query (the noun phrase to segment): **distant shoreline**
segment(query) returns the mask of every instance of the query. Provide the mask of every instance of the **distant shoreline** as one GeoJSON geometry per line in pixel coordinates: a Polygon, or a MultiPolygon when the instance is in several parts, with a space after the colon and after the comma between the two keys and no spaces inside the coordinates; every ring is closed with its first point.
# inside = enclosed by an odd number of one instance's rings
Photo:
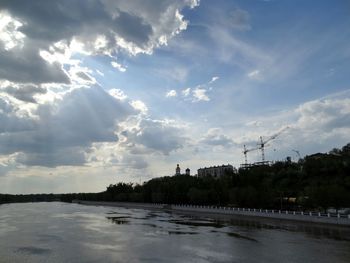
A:
{"type": "Polygon", "coordinates": [[[203,206],[186,206],[174,205],[158,204],[144,203],[122,202],[111,202],[91,201],[73,200],[74,203],[85,205],[105,206],[132,208],[168,211],[196,216],[201,216],[212,217],[218,219],[236,219],[238,218],[255,219],[267,221],[287,221],[297,223],[308,223],[316,225],[325,225],[341,227],[350,227],[350,218],[322,217],[303,215],[297,215],[281,213],[267,213],[256,211],[235,211],[224,208],[214,208],[203,206]]]}

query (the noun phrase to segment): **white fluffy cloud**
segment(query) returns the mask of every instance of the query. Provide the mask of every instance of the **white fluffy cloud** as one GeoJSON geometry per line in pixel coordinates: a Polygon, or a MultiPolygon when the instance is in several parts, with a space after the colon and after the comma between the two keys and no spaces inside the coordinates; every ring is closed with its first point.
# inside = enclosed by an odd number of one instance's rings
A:
{"type": "Polygon", "coordinates": [[[191,89],[192,88],[188,88],[181,91],[181,92],[184,97],[186,97],[190,95],[191,89]]]}
{"type": "Polygon", "coordinates": [[[210,84],[211,84],[218,80],[220,78],[218,76],[214,76],[214,78],[213,76],[209,83],[210,84]]]}
{"type": "Polygon", "coordinates": [[[260,70],[254,70],[250,72],[246,75],[251,79],[259,79],[261,71],[260,73],[260,70]]]}
{"type": "Polygon", "coordinates": [[[25,37],[25,35],[18,30],[23,24],[19,21],[11,17],[7,12],[1,11],[0,12],[0,40],[3,44],[5,50],[7,51],[19,45],[19,46],[23,46],[23,41],[25,37]]]}
{"type": "Polygon", "coordinates": [[[126,67],[122,66],[122,65],[115,61],[112,61],[111,64],[114,68],[118,69],[120,72],[124,72],[126,71],[126,67]]]}
{"type": "Polygon", "coordinates": [[[206,89],[197,87],[198,88],[196,88],[192,91],[193,95],[193,100],[194,102],[205,101],[210,101],[210,99],[207,94],[207,90],[206,89]]]}
{"type": "MultiPolygon", "coordinates": [[[[210,101],[210,97],[208,95],[208,91],[212,91],[212,86],[210,86],[220,78],[217,76],[213,76],[210,81],[207,82],[196,86],[192,88],[188,88],[181,90],[182,97],[186,100],[191,102],[210,101]]],[[[172,90],[167,93],[167,97],[173,96],[177,96],[177,92],[174,90],[172,90]]]]}
{"type": "Polygon", "coordinates": [[[176,90],[171,90],[166,93],[166,97],[176,97],[177,95],[177,94],[176,90]]]}
{"type": "Polygon", "coordinates": [[[109,94],[119,100],[124,100],[128,97],[126,95],[122,90],[118,89],[110,89],[108,92],[109,94]]]}
{"type": "Polygon", "coordinates": [[[145,103],[140,100],[134,100],[130,102],[131,106],[135,109],[139,111],[143,114],[147,114],[148,110],[148,108],[145,103]]]}
{"type": "Polygon", "coordinates": [[[321,130],[324,132],[333,132],[338,129],[345,128],[349,128],[350,122],[350,98],[336,98],[338,99],[333,99],[317,100],[308,102],[299,106],[296,110],[296,112],[299,116],[296,126],[302,129],[321,130]]]}

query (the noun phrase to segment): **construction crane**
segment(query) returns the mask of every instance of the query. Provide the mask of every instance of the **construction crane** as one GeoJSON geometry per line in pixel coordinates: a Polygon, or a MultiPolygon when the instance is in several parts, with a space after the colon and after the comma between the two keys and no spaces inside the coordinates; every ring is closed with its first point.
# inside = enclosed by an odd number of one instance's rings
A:
{"type": "Polygon", "coordinates": [[[258,143],[259,149],[261,149],[262,155],[262,161],[264,164],[265,160],[265,154],[264,149],[267,143],[274,139],[287,129],[289,128],[288,126],[284,128],[275,134],[271,136],[264,140],[263,139],[261,135],[260,138],[260,143],[258,143]]]}
{"type": "Polygon", "coordinates": [[[250,149],[248,149],[247,150],[246,145],[244,145],[244,150],[243,151],[245,159],[245,164],[247,167],[247,153],[252,151],[257,150],[260,148],[258,147],[250,149]]]}

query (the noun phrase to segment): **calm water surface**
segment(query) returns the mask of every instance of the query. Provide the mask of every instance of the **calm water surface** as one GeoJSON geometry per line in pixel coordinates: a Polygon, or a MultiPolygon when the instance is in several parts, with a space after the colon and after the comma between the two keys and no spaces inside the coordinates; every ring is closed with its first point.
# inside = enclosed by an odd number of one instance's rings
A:
{"type": "Polygon", "coordinates": [[[8,204],[0,206],[0,262],[304,262],[350,262],[350,230],[316,227],[308,225],[268,224],[255,221],[234,220],[230,222],[222,222],[210,219],[200,219],[182,215],[155,211],[109,207],[99,207],[60,203],[28,203],[26,204],[8,204]]]}

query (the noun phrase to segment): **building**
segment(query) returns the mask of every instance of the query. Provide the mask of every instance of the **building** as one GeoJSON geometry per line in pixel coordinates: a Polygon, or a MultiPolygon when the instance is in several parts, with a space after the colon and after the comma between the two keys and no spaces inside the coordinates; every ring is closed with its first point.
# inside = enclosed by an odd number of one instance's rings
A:
{"type": "Polygon", "coordinates": [[[240,165],[241,170],[242,169],[246,169],[246,170],[256,167],[268,166],[272,165],[272,162],[268,161],[263,161],[251,163],[246,164],[246,163],[240,165]]]}
{"type": "Polygon", "coordinates": [[[218,166],[208,167],[198,169],[198,177],[200,177],[211,176],[215,178],[219,178],[227,174],[231,174],[234,173],[234,169],[232,165],[229,164],[227,165],[218,166]]]}
{"type": "MultiPolygon", "coordinates": [[[[175,169],[175,175],[181,175],[181,169],[178,163],[175,169]]],[[[190,170],[188,167],[185,171],[185,175],[190,175],[190,170]]]]}
{"type": "Polygon", "coordinates": [[[180,175],[181,174],[181,170],[179,166],[179,164],[177,164],[177,166],[175,170],[175,175],[180,175]]]}
{"type": "Polygon", "coordinates": [[[311,159],[317,160],[325,157],[329,155],[325,153],[314,153],[316,154],[307,155],[306,158],[311,159]]]}

